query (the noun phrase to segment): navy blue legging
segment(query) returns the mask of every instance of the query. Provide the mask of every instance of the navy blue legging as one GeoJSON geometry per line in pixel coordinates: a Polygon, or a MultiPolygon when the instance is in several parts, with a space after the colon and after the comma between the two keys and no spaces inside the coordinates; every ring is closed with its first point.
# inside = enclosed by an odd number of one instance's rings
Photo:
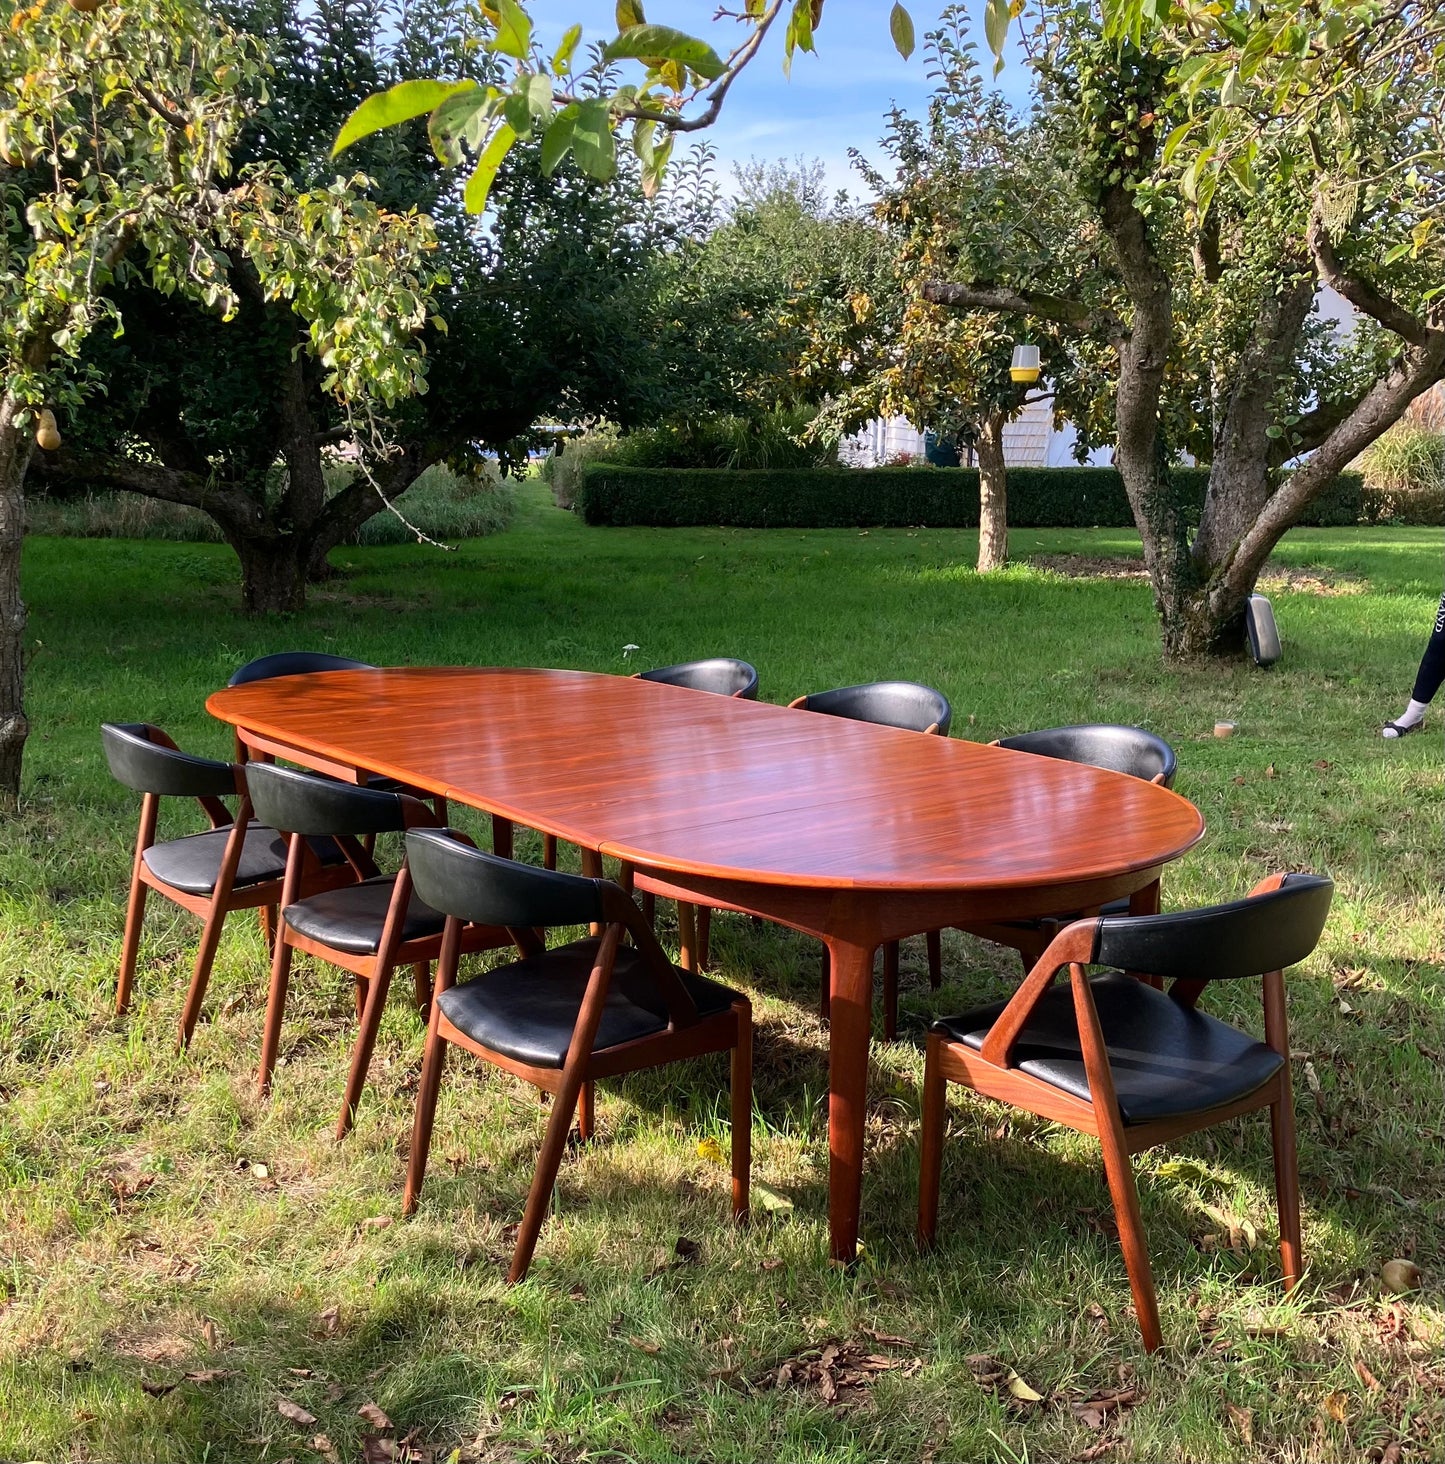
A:
{"type": "Polygon", "coordinates": [[[1445,682],[1445,596],[1442,596],[1432,633],[1421,661],[1412,695],[1414,700],[1428,704],[1445,682]]]}

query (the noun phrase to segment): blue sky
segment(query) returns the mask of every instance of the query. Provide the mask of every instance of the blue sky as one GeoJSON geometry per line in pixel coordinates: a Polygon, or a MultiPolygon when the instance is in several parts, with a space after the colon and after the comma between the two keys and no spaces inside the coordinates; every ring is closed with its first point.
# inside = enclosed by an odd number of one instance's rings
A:
{"type": "MultiPolygon", "coordinates": [[[[863,187],[846,156],[852,146],[875,158],[885,115],[894,102],[921,116],[929,93],[920,38],[937,23],[938,0],[909,5],[921,46],[906,63],[892,46],[887,23],[892,0],[827,0],[822,22],[816,34],[817,56],[798,54],[789,79],[782,71],[782,21],[777,24],[762,52],[733,86],[717,125],[702,135],[718,152],[720,181],[728,181],[734,161],[816,158],[824,163],[830,185],[858,193],[863,187]]],[[[717,0],[647,0],[647,20],[676,27],[709,40],[720,54],[726,54],[743,34],[736,21],[715,21],[717,0]]],[[[549,0],[532,8],[539,35],[550,41],[576,20],[584,25],[584,44],[615,34],[614,0],[549,0]]],[[[1011,60],[998,81],[1000,88],[1017,103],[1027,101],[1028,73],[1021,60],[1011,60]]],[[[974,28],[980,48],[985,51],[981,23],[974,28]]]]}

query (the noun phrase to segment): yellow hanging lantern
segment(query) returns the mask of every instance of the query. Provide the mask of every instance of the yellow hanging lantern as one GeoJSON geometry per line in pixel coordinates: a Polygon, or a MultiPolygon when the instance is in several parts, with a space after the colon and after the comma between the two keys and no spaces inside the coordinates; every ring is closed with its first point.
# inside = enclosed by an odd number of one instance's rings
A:
{"type": "Polygon", "coordinates": [[[36,432],[36,441],[40,448],[46,451],[54,451],[60,447],[62,441],[53,412],[47,408],[40,411],[36,432]]]}
{"type": "Polygon", "coordinates": [[[1039,346],[1030,344],[1017,344],[1013,350],[1010,374],[1012,380],[1017,383],[1033,383],[1039,380],[1041,372],[1039,346]]]}

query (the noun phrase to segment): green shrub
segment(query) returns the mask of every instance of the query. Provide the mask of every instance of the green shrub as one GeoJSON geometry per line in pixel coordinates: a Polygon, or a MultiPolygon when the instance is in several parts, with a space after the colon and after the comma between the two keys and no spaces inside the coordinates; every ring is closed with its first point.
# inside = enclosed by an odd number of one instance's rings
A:
{"type": "MultiPolygon", "coordinates": [[[[28,533],[77,538],[125,538],[196,542],[223,542],[223,537],[215,521],[198,509],[123,491],[52,498],[41,494],[26,500],[26,527],[28,533]]],[[[481,477],[460,477],[439,464],[423,473],[396,504],[406,519],[430,537],[445,541],[479,537],[502,531],[509,525],[515,508],[515,491],[493,472],[481,477]]],[[[414,534],[395,515],[385,509],[364,523],[350,542],[367,545],[410,542],[414,534]]],[[[328,471],[329,484],[337,489],[347,481],[347,470],[328,471]]]]}
{"type": "MultiPolygon", "coordinates": [[[[977,527],[979,519],[978,480],[975,469],[890,468],[741,471],[654,469],[603,462],[587,467],[576,506],[589,524],[619,525],[773,527],[846,527],[891,526],[977,527]]],[[[1120,476],[1113,468],[1015,468],[1008,473],[1009,522],[1016,527],[1128,527],[1134,523],[1120,476]]],[[[1357,474],[1342,474],[1302,522],[1317,526],[1345,525],[1359,521],[1362,487],[1357,474]]],[[[1197,521],[1207,485],[1207,468],[1177,468],[1172,478],[1188,513],[1197,521]]]]}
{"type": "Polygon", "coordinates": [[[1387,431],[1359,459],[1365,485],[1364,516],[1367,522],[1437,526],[1445,524],[1445,434],[1415,422],[1403,419],[1387,431]]]}
{"type": "Polygon", "coordinates": [[[542,461],[539,469],[540,477],[550,488],[557,506],[564,509],[573,508],[581,488],[586,468],[594,462],[613,459],[620,440],[617,429],[608,423],[588,431],[582,436],[559,441],[542,461]]]}

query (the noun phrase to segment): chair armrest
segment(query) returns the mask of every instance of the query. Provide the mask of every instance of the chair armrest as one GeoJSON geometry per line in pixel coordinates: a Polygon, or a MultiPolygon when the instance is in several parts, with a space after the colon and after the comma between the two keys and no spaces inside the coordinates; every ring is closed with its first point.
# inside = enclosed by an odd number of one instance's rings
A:
{"type": "Polygon", "coordinates": [[[673,1026],[679,1028],[693,1025],[699,1018],[696,1003],[660,944],[653,929],[631,897],[617,885],[609,881],[599,882],[603,903],[603,915],[610,924],[620,925],[632,939],[635,947],[658,986],[673,1026]]]}
{"type": "Polygon", "coordinates": [[[1035,1007],[1062,968],[1087,965],[1092,962],[1098,922],[1096,917],[1073,922],[1055,936],[989,1031],[979,1054],[987,1061],[1001,1067],[1007,1067],[1019,1035],[1035,1007]]]}

